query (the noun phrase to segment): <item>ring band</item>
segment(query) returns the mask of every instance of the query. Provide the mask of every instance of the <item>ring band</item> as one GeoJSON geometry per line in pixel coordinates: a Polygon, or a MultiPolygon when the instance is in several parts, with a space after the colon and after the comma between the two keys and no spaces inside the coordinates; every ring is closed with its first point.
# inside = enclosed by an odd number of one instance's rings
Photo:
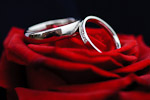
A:
{"type": "Polygon", "coordinates": [[[76,31],[78,27],[80,22],[79,20],[75,20],[74,18],[67,18],[63,19],[60,19],[48,21],[34,25],[28,28],[28,29],[25,34],[25,36],[36,39],[42,39],[50,37],[55,35],[59,36],[72,34],[76,31]],[[48,29],[47,28],[52,25],[58,25],[59,27],[48,29]]]}
{"type": "Polygon", "coordinates": [[[108,24],[103,20],[102,19],[95,16],[89,16],[85,18],[81,23],[79,27],[79,32],[82,39],[85,44],[88,42],[92,45],[93,48],[94,46],[94,50],[95,48],[98,52],[102,53],[102,51],[95,46],[88,36],[86,31],[86,27],[85,26],[88,20],[92,20],[90,21],[93,22],[97,21],[99,25],[107,30],[113,38],[114,42],[116,46],[116,50],[117,49],[121,48],[121,45],[118,37],[116,33],[111,27],[109,24],[108,24]]]}

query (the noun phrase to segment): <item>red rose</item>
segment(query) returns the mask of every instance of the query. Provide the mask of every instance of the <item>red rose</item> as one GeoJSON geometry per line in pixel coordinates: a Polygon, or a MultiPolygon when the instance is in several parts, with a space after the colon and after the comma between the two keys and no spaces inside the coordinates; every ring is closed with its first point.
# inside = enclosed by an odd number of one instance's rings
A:
{"type": "Polygon", "coordinates": [[[73,36],[52,37],[47,39],[41,40],[36,40],[28,38],[24,36],[24,30],[17,28],[12,28],[9,34],[4,42],[4,50],[0,62],[0,87],[7,89],[7,98],[10,100],[75,100],[136,100],[150,100],[150,48],[143,43],[142,36],[136,37],[132,35],[128,35],[118,34],[122,47],[122,48],[114,50],[114,45],[107,32],[102,29],[88,29],[88,33],[92,33],[90,37],[95,39],[94,42],[98,44],[103,52],[102,54],[98,52],[88,45],[86,46],[82,41],[79,35],[73,36]]]}

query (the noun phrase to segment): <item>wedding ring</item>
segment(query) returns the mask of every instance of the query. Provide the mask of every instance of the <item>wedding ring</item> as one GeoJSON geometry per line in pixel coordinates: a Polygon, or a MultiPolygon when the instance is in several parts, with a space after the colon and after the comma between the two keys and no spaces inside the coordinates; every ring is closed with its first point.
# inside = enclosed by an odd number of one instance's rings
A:
{"type": "Polygon", "coordinates": [[[89,16],[87,17],[80,23],[79,30],[80,35],[82,39],[85,44],[88,42],[92,45],[92,47],[100,53],[102,53],[102,51],[96,46],[94,44],[91,40],[87,34],[86,30],[86,26],[84,26],[88,23],[86,22],[92,22],[96,24],[97,24],[105,29],[106,29],[107,32],[110,33],[110,34],[112,37],[115,44],[116,48],[117,49],[121,48],[121,45],[118,37],[116,33],[111,27],[109,24],[108,24],[103,20],[102,19],[95,16],[89,16]]]}
{"type": "Polygon", "coordinates": [[[57,36],[68,35],[72,34],[76,31],[78,27],[80,22],[79,20],[75,20],[74,18],[64,18],[66,19],[62,19],[52,20],[48,21],[34,25],[28,28],[25,34],[25,36],[36,39],[42,39],[47,38],[53,36],[57,36]],[[57,25],[59,27],[48,29],[46,28],[48,28],[53,25],[57,25]]]}

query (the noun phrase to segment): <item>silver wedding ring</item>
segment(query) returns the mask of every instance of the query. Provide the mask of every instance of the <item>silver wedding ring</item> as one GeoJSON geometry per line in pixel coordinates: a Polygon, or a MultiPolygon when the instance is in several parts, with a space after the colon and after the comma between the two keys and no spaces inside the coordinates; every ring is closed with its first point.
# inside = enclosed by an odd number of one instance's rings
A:
{"type": "Polygon", "coordinates": [[[95,16],[89,16],[85,18],[81,23],[79,27],[79,32],[82,39],[85,44],[88,42],[91,44],[94,49],[101,53],[103,52],[98,48],[96,47],[87,34],[86,30],[86,26],[87,22],[95,22],[93,23],[97,24],[105,29],[107,30],[105,31],[109,31],[107,32],[111,34],[109,35],[111,35],[116,46],[116,50],[117,49],[121,48],[121,45],[118,37],[116,33],[111,27],[109,24],[108,24],[103,20],[102,19],[95,16]]]}
{"type": "Polygon", "coordinates": [[[111,27],[110,25],[105,22],[105,21],[98,17],[94,16],[89,16],[84,19],[85,20],[79,21],[81,20],[76,20],[73,18],[69,18],[54,20],[48,21],[29,27],[25,34],[25,36],[36,39],[42,39],[50,37],[56,35],[56,36],[69,35],[73,35],[77,30],[78,28],[79,30],[80,35],[85,45],[88,41],[90,43],[92,47],[100,53],[102,53],[102,51],[95,45],[94,44],[89,37],[86,30],[86,26],[87,22],[91,22],[98,25],[99,26],[104,28],[111,36],[112,37],[115,44],[116,48],[117,49],[121,48],[121,45],[118,37],[116,33],[111,27]],[[47,28],[52,25],[56,25],[59,26],[59,27],[48,29],[47,28]]]}
{"type": "Polygon", "coordinates": [[[73,18],[66,18],[64,19],[60,19],[48,21],[34,25],[28,28],[25,34],[25,36],[36,39],[42,39],[50,37],[55,35],[58,36],[73,34],[77,29],[80,22],[80,21],[73,18]],[[55,25],[59,26],[59,27],[48,29],[46,28],[48,28],[53,25],[55,25]]]}

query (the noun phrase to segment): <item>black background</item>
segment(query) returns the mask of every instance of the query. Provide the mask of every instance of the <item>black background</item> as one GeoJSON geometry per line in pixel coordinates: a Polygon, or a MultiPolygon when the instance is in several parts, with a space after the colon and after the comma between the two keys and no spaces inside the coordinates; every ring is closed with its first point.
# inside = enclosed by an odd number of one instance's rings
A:
{"type": "Polygon", "coordinates": [[[144,39],[147,44],[150,45],[149,39],[150,21],[150,14],[149,16],[150,10],[150,6],[148,0],[147,1],[143,0],[95,0],[34,0],[16,1],[10,0],[12,1],[1,1],[0,4],[0,48],[1,46],[0,52],[2,52],[2,43],[5,38],[6,37],[8,32],[12,26],[16,26],[24,29],[34,24],[49,20],[60,18],[73,17],[82,19],[89,15],[94,15],[99,17],[103,19],[111,25],[117,33],[134,34],[136,35],[141,34],[144,36],[144,39]]]}

